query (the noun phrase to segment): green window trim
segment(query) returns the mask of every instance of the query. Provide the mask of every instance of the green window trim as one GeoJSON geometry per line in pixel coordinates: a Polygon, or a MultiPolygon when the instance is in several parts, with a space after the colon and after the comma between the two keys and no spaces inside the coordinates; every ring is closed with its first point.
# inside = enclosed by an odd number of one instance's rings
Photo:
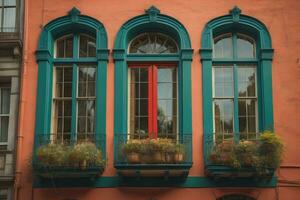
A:
{"type": "Polygon", "coordinates": [[[172,61],[177,63],[178,67],[178,83],[179,127],[179,138],[191,137],[192,133],[192,121],[191,98],[191,64],[193,51],[188,33],[182,24],[173,18],[159,13],[161,12],[155,7],[153,6],[146,10],[144,15],[140,15],[133,18],[126,22],[120,29],[118,33],[114,44],[113,57],[115,64],[115,76],[114,119],[114,127],[115,141],[114,145],[115,153],[115,161],[118,155],[116,150],[118,143],[116,139],[118,135],[126,135],[128,132],[127,122],[128,118],[127,97],[128,62],[168,62],[172,61]],[[146,32],[158,32],[172,37],[177,42],[179,50],[179,54],[163,54],[159,55],[155,54],[145,55],[127,54],[129,42],[136,36],[146,32]]]}
{"type": "MultiPolygon", "coordinates": [[[[86,63],[95,63],[96,67],[96,121],[95,125],[96,141],[101,142],[101,149],[105,157],[106,147],[105,141],[106,137],[106,86],[107,66],[109,51],[107,48],[107,35],[104,26],[97,20],[87,16],[81,15],[79,10],[74,7],[67,15],[54,20],[45,25],[39,39],[38,46],[36,53],[36,58],[38,65],[38,82],[37,95],[36,114],[35,137],[34,149],[38,147],[38,134],[45,134],[45,137],[50,137],[52,114],[51,110],[52,104],[53,74],[53,69],[56,64],[68,63],[73,64],[73,81],[77,82],[77,70],[75,62],[86,63]],[[54,44],[56,39],[64,35],[70,34],[74,34],[74,44],[79,33],[85,33],[96,38],[96,57],[92,58],[79,58],[75,59],[71,58],[54,58],[54,44]]],[[[76,106],[72,105],[72,120],[76,119],[76,106]]],[[[76,128],[73,121],[72,124],[72,135],[75,135],[76,128]]],[[[72,96],[76,96],[74,88],[77,85],[73,83],[72,96]]],[[[73,47],[74,51],[74,55],[78,54],[77,47],[73,47]]]]}
{"type": "MultiPolygon", "coordinates": [[[[203,107],[204,154],[205,164],[209,163],[207,156],[213,144],[213,119],[212,104],[213,100],[212,93],[212,70],[213,62],[218,63],[213,58],[213,39],[215,35],[219,35],[228,32],[235,32],[237,31],[250,36],[256,39],[257,51],[257,58],[258,62],[257,66],[258,96],[258,115],[259,117],[258,128],[260,132],[264,130],[273,130],[274,126],[273,117],[272,79],[272,66],[273,52],[270,35],[265,25],[255,18],[241,14],[241,10],[237,7],[235,7],[230,11],[229,15],[222,16],[209,21],[206,25],[202,33],[201,47],[200,51],[202,66],[203,68],[202,73],[203,107]]],[[[240,60],[240,64],[252,62],[252,60],[240,60]]]]}

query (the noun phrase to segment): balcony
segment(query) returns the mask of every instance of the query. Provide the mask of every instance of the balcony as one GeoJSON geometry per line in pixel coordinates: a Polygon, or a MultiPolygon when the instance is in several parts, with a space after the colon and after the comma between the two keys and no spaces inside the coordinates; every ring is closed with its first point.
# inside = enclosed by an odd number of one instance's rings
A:
{"type": "Polygon", "coordinates": [[[103,154],[105,147],[105,135],[97,135],[93,134],[74,137],[70,134],[70,135],[65,134],[59,137],[53,134],[42,134],[35,137],[35,146],[33,158],[33,167],[35,175],[45,178],[93,178],[101,175],[104,170],[105,164],[105,154],[103,154]]]}
{"type": "Polygon", "coordinates": [[[220,143],[214,144],[213,140],[206,140],[205,149],[206,167],[205,165],[206,174],[216,180],[225,179],[236,179],[251,178],[257,180],[270,180],[273,176],[275,171],[279,166],[282,155],[283,146],[281,141],[274,133],[267,132],[260,134],[259,139],[253,140],[242,140],[236,143],[232,140],[225,140],[220,143]]]}
{"type": "Polygon", "coordinates": [[[133,138],[126,134],[115,135],[115,160],[114,165],[117,170],[119,175],[123,177],[166,177],[164,178],[173,177],[186,177],[192,164],[192,139],[191,135],[181,135],[177,140],[165,139],[128,139],[133,138]]]}

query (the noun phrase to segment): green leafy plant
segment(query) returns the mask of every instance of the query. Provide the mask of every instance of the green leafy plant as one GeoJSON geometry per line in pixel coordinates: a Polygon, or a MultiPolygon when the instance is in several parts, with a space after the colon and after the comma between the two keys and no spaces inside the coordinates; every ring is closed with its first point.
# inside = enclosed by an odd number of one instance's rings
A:
{"type": "Polygon", "coordinates": [[[258,154],[260,158],[260,168],[264,169],[271,168],[275,169],[278,168],[282,159],[283,149],[284,148],[282,140],[276,135],[274,133],[270,132],[266,131],[268,132],[265,132],[260,135],[260,139],[259,141],[260,143],[258,147],[258,154]]]}
{"type": "Polygon", "coordinates": [[[95,144],[90,142],[83,142],[75,145],[71,150],[69,154],[69,159],[70,165],[77,167],[78,166],[82,168],[85,168],[89,166],[100,166],[104,164],[104,160],[102,159],[102,155],[101,151],[97,148],[95,144]]]}
{"type": "Polygon", "coordinates": [[[89,166],[103,166],[104,164],[101,151],[97,148],[95,144],[88,142],[83,142],[75,145],[74,146],[58,144],[49,144],[41,146],[37,150],[37,164],[43,167],[51,168],[52,167],[60,167],[85,168],[89,166]]]}
{"type": "Polygon", "coordinates": [[[278,136],[271,132],[263,132],[258,140],[254,141],[243,140],[236,144],[231,140],[227,141],[223,141],[223,143],[216,144],[212,150],[209,159],[212,164],[216,164],[228,166],[238,169],[242,167],[250,167],[254,169],[257,173],[262,175],[267,173],[279,167],[283,152],[283,145],[281,140],[278,136]]]}
{"type": "Polygon", "coordinates": [[[41,166],[48,167],[54,167],[61,166],[65,165],[67,161],[66,160],[68,150],[64,145],[56,144],[48,144],[40,147],[37,151],[37,158],[38,162],[41,166]]]}
{"type": "Polygon", "coordinates": [[[180,144],[176,144],[172,139],[162,138],[152,139],[148,138],[146,139],[134,140],[130,140],[122,147],[123,151],[126,155],[129,163],[140,163],[138,162],[147,163],[174,163],[175,161],[175,156],[178,155],[180,157],[178,162],[182,162],[185,151],[185,149],[184,145],[180,144]]]}

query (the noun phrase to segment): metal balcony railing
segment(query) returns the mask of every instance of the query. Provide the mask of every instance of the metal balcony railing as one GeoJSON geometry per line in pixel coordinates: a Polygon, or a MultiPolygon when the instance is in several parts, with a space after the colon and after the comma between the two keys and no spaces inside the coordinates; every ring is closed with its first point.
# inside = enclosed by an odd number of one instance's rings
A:
{"type": "Polygon", "coordinates": [[[42,134],[36,135],[35,144],[32,162],[33,163],[33,167],[36,173],[45,177],[83,177],[87,176],[88,177],[97,175],[102,173],[104,169],[106,156],[105,155],[105,135],[90,133],[92,134],[65,134],[61,135],[57,134],[42,134]]]}

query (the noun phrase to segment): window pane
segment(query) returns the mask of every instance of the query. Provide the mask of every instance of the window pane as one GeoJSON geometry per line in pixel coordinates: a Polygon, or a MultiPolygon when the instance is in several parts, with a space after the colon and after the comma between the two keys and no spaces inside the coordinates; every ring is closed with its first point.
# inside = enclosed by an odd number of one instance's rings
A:
{"type": "Polygon", "coordinates": [[[82,35],[80,35],[80,39],[79,50],[79,57],[87,57],[88,53],[87,42],[88,44],[88,38],[86,36],[82,35]]]}
{"type": "Polygon", "coordinates": [[[256,95],[256,68],[254,67],[247,67],[241,66],[239,67],[238,68],[238,85],[239,97],[255,97],[256,95]]]}
{"type": "Polygon", "coordinates": [[[78,92],[78,97],[95,97],[95,86],[96,88],[95,81],[95,76],[96,70],[95,72],[95,67],[90,67],[83,66],[79,67],[79,73],[78,92]]]}
{"type": "Polygon", "coordinates": [[[238,34],[237,37],[237,57],[240,58],[255,58],[255,43],[253,39],[247,36],[240,34],[238,34]]]}
{"type": "Polygon", "coordinates": [[[247,133],[247,135],[244,136],[248,138],[248,132],[249,133],[256,133],[257,128],[256,125],[256,120],[257,116],[256,111],[256,99],[239,99],[238,105],[239,121],[239,131],[242,133],[247,133]]]}
{"type": "Polygon", "coordinates": [[[8,88],[0,88],[1,101],[0,114],[9,114],[10,106],[10,89],[8,88]]]}
{"type": "Polygon", "coordinates": [[[78,116],[86,116],[86,101],[82,100],[78,101],[78,116]]]}
{"type": "Polygon", "coordinates": [[[3,116],[1,117],[0,118],[0,142],[7,142],[8,136],[8,129],[9,117],[3,116]]]}
{"type": "Polygon", "coordinates": [[[70,58],[73,57],[73,37],[70,37],[66,38],[66,43],[65,56],[66,58],[70,58]]]}
{"type": "Polygon", "coordinates": [[[96,55],[96,46],[95,39],[91,37],[82,34],[80,35],[79,48],[79,57],[95,57],[96,55]]]}
{"type": "Polygon", "coordinates": [[[158,98],[161,99],[169,99],[173,98],[174,94],[173,93],[173,84],[171,83],[159,83],[157,84],[158,94],[158,98]]]}
{"type": "Polygon", "coordinates": [[[4,12],[3,31],[5,32],[15,32],[16,13],[16,8],[4,8],[4,12]]]}
{"type": "Polygon", "coordinates": [[[232,39],[232,38],[231,34],[226,34],[218,37],[214,38],[213,57],[216,58],[232,58],[233,56],[232,39]]]}
{"type": "Polygon", "coordinates": [[[63,39],[59,39],[61,40],[57,40],[56,45],[56,57],[61,58],[65,57],[64,56],[64,50],[65,40],[63,39]]]}
{"type": "Polygon", "coordinates": [[[138,115],[143,116],[148,116],[148,101],[147,99],[145,100],[139,100],[139,111],[138,115]]]}
{"type": "Polygon", "coordinates": [[[229,99],[223,99],[221,100],[214,100],[214,108],[215,126],[215,133],[218,129],[221,133],[233,133],[233,100],[229,99]]]}
{"type": "Polygon", "coordinates": [[[173,53],[177,53],[178,51],[177,43],[170,37],[164,34],[158,33],[145,33],[140,35],[139,35],[133,39],[130,43],[129,48],[129,53],[151,54],[156,54],[173,53]]]}
{"type": "Polygon", "coordinates": [[[78,120],[77,124],[78,122],[77,127],[77,132],[80,133],[85,133],[86,131],[86,118],[84,117],[78,117],[77,121],[78,120]]]}
{"type": "Polygon", "coordinates": [[[232,67],[214,67],[213,74],[214,72],[214,96],[217,97],[232,97],[234,92],[233,81],[233,72],[232,67]]]}
{"type": "Polygon", "coordinates": [[[3,0],[4,6],[16,6],[16,0],[3,0]]]}
{"type": "Polygon", "coordinates": [[[174,68],[159,68],[158,71],[158,80],[156,81],[161,82],[176,82],[176,69],[174,68]]]}
{"type": "Polygon", "coordinates": [[[59,58],[72,58],[73,56],[73,36],[71,35],[69,36],[64,36],[61,38],[56,40],[56,57],[59,58]]]}
{"type": "Polygon", "coordinates": [[[148,98],[148,83],[140,83],[139,86],[139,95],[137,95],[137,98],[148,98]]]}

